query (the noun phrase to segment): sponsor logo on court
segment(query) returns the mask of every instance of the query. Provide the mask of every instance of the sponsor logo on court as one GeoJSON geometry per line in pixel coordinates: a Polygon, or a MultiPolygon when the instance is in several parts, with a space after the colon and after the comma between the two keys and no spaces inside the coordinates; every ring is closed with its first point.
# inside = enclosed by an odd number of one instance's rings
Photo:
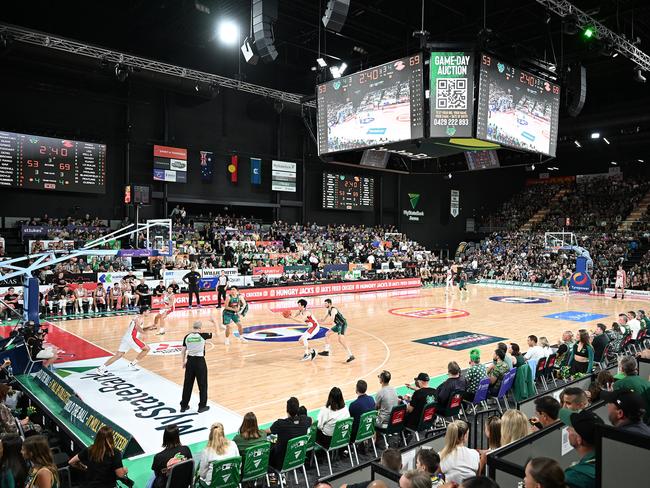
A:
{"type": "Polygon", "coordinates": [[[180,355],[182,351],[182,341],[173,340],[175,341],[170,341],[154,343],[149,343],[150,350],[149,355],[159,355],[163,356],[176,355],[180,355]]]}
{"type": "Polygon", "coordinates": [[[517,304],[535,304],[550,303],[552,300],[545,298],[538,297],[506,296],[494,296],[489,298],[490,300],[504,303],[517,304]]]}
{"type": "Polygon", "coordinates": [[[561,312],[544,316],[544,318],[549,318],[553,319],[566,320],[580,322],[587,322],[603,318],[608,316],[606,314],[602,314],[586,312],[574,311],[564,311],[566,312],[561,312]]]}
{"type": "Polygon", "coordinates": [[[419,339],[412,341],[417,343],[459,351],[462,350],[505,340],[505,338],[464,331],[419,339]]]}
{"type": "Polygon", "coordinates": [[[443,307],[402,307],[389,310],[389,313],[395,315],[413,318],[428,319],[452,319],[470,316],[469,312],[463,310],[443,307]]]}
{"type": "MultiPolygon", "coordinates": [[[[309,328],[305,325],[295,324],[263,324],[244,328],[244,338],[248,340],[267,342],[297,342],[302,334],[309,328]]],[[[311,339],[319,339],[323,338],[328,330],[328,328],[321,326],[318,332],[311,339]]]]}

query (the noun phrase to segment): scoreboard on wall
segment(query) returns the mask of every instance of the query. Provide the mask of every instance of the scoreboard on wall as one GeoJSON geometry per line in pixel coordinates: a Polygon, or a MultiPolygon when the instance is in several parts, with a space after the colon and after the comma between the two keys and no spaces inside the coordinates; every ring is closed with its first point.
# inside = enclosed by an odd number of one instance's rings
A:
{"type": "Polygon", "coordinates": [[[0,186],[44,190],[98,193],[105,193],[106,165],[106,145],[95,143],[25,134],[0,131],[0,186]]]}
{"type": "Polygon", "coordinates": [[[358,176],[354,176],[324,172],[323,177],[322,200],[324,209],[349,210],[370,211],[374,210],[374,180],[372,177],[358,176]]]}

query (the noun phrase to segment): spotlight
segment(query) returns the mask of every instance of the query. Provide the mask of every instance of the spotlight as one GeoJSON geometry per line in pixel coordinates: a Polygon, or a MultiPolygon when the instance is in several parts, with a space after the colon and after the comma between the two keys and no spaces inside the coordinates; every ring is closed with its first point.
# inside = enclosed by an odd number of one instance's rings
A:
{"type": "Polygon", "coordinates": [[[613,58],[616,58],[619,54],[618,52],[614,52],[612,55],[613,58]]]}
{"type": "Polygon", "coordinates": [[[535,169],[535,164],[532,164],[531,166],[531,170],[534,171],[535,169]]]}
{"type": "Polygon", "coordinates": [[[130,72],[130,71],[129,67],[119,63],[118,62],[115,66],[115,75],[120,82],[124,82],[127,78],[130,72]]]}
{"type": "Polygon", "coordinates": [[[593,38],[595,34],[595,30],[593,27],[589,26],[584,29],[582,34],[585,39],[591,39],[593,38]]]}
{"type": "Polygon", "coordinates": [[[578,140],[574,140],[574,144],[579,148],[583,147],[582,146],[578,140]]]}
{"type": "Polygon", "coordinates": [[[639,68],[635,68],[634,73],[635,73],[634,80],[635,81],[639,83],[644,83],[646,82],[646,78],[643,74],[641,69],[639,68]]]}
{"type": "Polygon", "coordinates": [[[603,137],[603,141],[607,144],[609,145],[610,143],[610,141],[605,137],[603,137]]]}
{"type": "Polygon", "coordinates": [[[611,161],[612,166],[613,165],[617,165],[617,162],[615,161],[611,161]]]}
{"type": "Polygon", "coordinates": [[[218,24],[217,28],[217,32],[220,42],[227,45],[232,45],[238,42],[239,38],[239,29],[237,25],[233,21],[227,20],[223,20],[218,24]]]}
{"type": "Polygon", "coordinates": [[[247,63],[252,65],[256,65],[259,60],[259,56],[256,51],[254,47],[254,42],[250,37],[246,37],[240,49],[247,63]]]}
{"type": "Polygon", "coordinates": [[[638,162],[643,163],[644,163],[644,160],[642,159],[637,159],[638,162]]]}
{"type": "Polygon", "coordinates": [[[347,68],[347,64],[343,61],[340,66],[332,66],[330,67],[330,71],[334,79],[335,78],[340,78],[341,76],[347,68]]]}
{"type": "Polygon", "coordinates": [[[450,172],[448,175],[449,180],[450,179],[452,179],[452,175],[450,172]]]}
{"type": "Polygon", "coordinates": [[[195,91],[198,92],[199,92],[200,88],[199,83],[197,82],[194,87],[195,91]]]}
{"type": "Polygon", "coordinates": [[[578,33],[579,29],[577,16],[574,14],[570,14],[565,17],[563,23],[563,32],[569,35],[574,35],[578,33]]]}
{"type": "Polygon", "coordinates": [[[590,137],[592,138],[590,139],[599,139],[600,137],[600,133],[598,132],[592,132],[590,137]]]}
{"type": "Polygon", "coordinates": [[[327,67],[327,64],[325,60],[321,57],[320,57],[316,60],[318,64],[321,68],[323,68],[327,67]]]}

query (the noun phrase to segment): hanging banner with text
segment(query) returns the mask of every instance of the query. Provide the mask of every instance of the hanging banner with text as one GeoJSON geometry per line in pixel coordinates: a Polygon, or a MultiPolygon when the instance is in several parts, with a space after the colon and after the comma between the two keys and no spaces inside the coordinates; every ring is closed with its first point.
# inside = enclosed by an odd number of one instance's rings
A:
{"type": "Polygon", "coordinates": [[[458,216],[459,214],[459,191],[457,190],[451,190],[450,193],[450,213],[454,218],[458,216]]]}
{"type": "Polygon", "coordinates": [[[473,137],[473,120],[474,58],[473,53],[465,52],[432,52],[430,60],[430,137],[473,137]]]}

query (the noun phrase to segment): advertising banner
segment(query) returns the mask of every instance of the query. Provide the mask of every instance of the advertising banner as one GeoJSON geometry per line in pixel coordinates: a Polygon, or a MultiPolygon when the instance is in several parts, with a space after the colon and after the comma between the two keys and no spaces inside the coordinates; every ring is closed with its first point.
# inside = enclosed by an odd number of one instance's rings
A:
{"type": "Polygon", "coordinates": [[[103,272],[97,273],[97,281],[105,284],[106,285],[111,286],[115,283],[119,283],[125,276],[132,275],[136,276],[137,280],[143,278],[143,271],[133,271],[131,272],[103,272]]]}
{"type": "MultiPolygon", "coordinates": [[[[328,284],[303,285],[282,287],[241,289],[240,293],[248,302],[299,297],[315,296],[329,294],[354,293],[421,287],[420,278],[409,278],[407,279],[364,281],[358,281],[328,284]]],[[[201,292],[200,297],[202,305],[212,305],[218,302],[217,291],[212,292],[201,292]]],[[[188,294],[176,294],[175,299],[176,308],[188,307],[188,294]]],[[[162,300],[160,297],[152,297],[152,305],[154,309],[160,308],[162,300]]]]}
{"type": "Polygon", "coordinates": [[[349,265],[347,264],[330,264],[325,266],[324,265],[323,270],[326,274],[335,273],[344,273],[348,271],[349,269],[349,265]]]}
{"type": "Polygon", "coordinates": [[[430,64],[430,137],[473,137],[474,65],[474,54],[470,52],[431,52],[430,64]]]}
{"type": "Polygon", "coordinates": [[[264,266],[262,267],[253,267],[253,275],[257,276],[264,273],[268,276],[281,276],[284,271],[284,266],[264,266]]]}
{"type": "Polygon", "coordinates": [[[290,275],[295,273],[299,275],[302,274],[307,274],[311,273],[312,269],[311,266],[303,265],[288,265],[283,267],[286,274],[290,275]]]}

